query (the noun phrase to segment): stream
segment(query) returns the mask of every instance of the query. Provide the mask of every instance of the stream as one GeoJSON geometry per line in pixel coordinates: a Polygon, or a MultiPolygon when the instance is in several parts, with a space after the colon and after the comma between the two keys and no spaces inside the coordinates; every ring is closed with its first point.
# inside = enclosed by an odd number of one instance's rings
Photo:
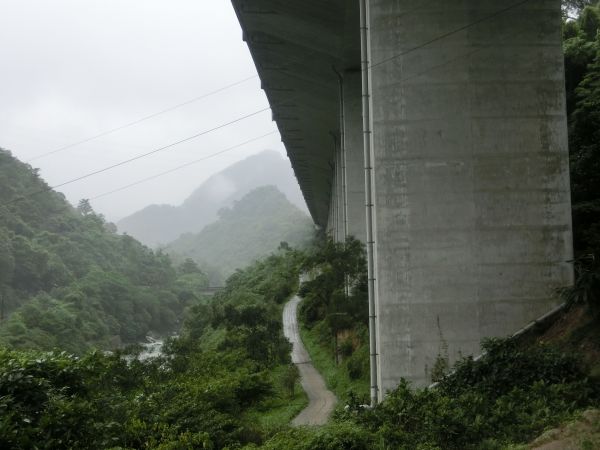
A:
{"type": "Polygon", "coordinates": [[[142,361],[160,356],[162,353],[162,348],[164,343],[164,339],[157,339],[150,336],[146,336],[146,342],[140,343],[140,344],[143,349],[140,353],[137,359],[142,361]]]}

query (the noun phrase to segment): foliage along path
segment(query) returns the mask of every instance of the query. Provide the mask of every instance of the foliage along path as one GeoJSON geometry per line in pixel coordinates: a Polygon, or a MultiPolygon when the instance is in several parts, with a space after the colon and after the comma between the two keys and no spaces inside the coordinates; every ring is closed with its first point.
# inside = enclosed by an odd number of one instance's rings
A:
{"type": "Polygon", "coordinates": [[[292,353],[292,361],[298,368],[300,373],[302,386],[306,393],[309,399],[309,404],[291,423],[296,426],[309,425],[324,425],[327,421],[337,402],[335,395],[328,390],[322,377],[312,364],[310,357],[303,344],[300,337],[297,319],[297,308],[301,298],[294,296],[285,306],[283,314],[283,319],[284,335],[293,344],[292,353]]]}

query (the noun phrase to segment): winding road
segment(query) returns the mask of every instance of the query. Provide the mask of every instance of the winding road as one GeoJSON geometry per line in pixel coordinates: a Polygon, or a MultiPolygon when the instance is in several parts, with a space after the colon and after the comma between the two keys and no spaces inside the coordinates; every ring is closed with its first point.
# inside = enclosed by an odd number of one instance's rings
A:
{"type": "Polygon", "coordinates": [[[293,363],[297,365],[301,378],[301,384],[309,399],[309,404],[292,422],[293,426],[314,425],[324,425],[327,421],[337,402],[337,399],[333,393],[328,390],[322,377],[312,364],[310,357],[301,341],[297,319],[297,307],[301,300],[296,295],[284,306],[283,318],[284,336],[292,343],[293,347],[291,355],[293,363]]]}

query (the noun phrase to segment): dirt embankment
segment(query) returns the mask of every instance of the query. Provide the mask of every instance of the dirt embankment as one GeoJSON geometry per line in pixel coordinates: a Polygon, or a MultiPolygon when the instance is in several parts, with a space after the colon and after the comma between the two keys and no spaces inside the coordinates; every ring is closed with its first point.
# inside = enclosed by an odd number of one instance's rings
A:
{"type": "MultiPolygon", "coordinates": [[[[526,338],[527,341],[545,344],[558,345],[567,352],[576,352],[581,355],[591,377],[600,379],[600,320],[594,318],[589,308],[579,305],[567,309],[549,324],[526,338]]],[[[580,418],[545,432],[529,444],[528,448],[538,450],[600,450],[600,409],[590,409],[583,412],[580,418]]]]}
{"type": "Polygon", "coordinates": [[[595,450],[600,449],[600,410],[596,409],[590,409],[582,413],[581,418],[557,428],[551,429],[547,431],[530,444],[530,449],[541,450],[595,450]]]}

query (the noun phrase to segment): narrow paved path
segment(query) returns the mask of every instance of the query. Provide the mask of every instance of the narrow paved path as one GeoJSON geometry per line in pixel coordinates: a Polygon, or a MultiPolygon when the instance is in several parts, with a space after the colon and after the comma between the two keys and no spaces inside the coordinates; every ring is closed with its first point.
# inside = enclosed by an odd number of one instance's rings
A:
{"type": "Polygon", "coordinates": [[[326,423],[336,404],[337,400],[334,394],[328,390],[322,377],[312,364],[308,353],[302,343],[299,333],[297,318],[297,308],[300,301],[299,297],[295,296],[285,305],[283,316],[284,335],[292,343],[293,347],[291,356],[293,363],[297,365],[300,373],[302,386],[306,393],[309,399],[309,404],[291,423],[296,426],[309,425],[322,425],[326,423]]]}

